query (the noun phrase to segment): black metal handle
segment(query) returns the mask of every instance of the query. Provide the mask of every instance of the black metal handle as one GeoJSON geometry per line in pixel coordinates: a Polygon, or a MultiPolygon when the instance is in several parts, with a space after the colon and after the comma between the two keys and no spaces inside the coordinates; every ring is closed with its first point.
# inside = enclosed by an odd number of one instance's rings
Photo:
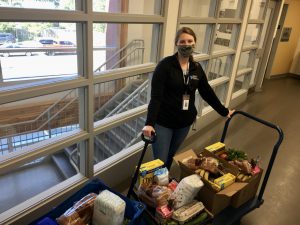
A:
{"type": "Polygon", "coordinates": [[[145,143],[152,144],[156,141],[156,133],[154,132],[152,132],[152,136],[151,137],[145,136],[142,132],[141,137],[141,138],[145,143]]]}
{"type": "Polygon", "coordinates": [[[133,193],[133,189],[138,177],[139,172],[140,168],[141,165],[146,151],[149,144],[153,144],[156,140],[156,135],[153,131],[151,137],[145,137],[143,133],[141,135],[142,140],[145,142],[144,148],[143,149],[138,163],[133,177],[131,182],[130,187],[127,194],[127,197],[130,198],[130,197],[133,193]]]}
{"type": "Polygon", "coordinates": [[[262,198],[271,172],[279,147],[283,140],[284,135],[283,132],[280,127],[262,119],[261,119],[242,111],[235,111],[231,116],[231,118],[228,118],[225,123],[221,139],[221,142],[225,143],[224,142],[228,128],[229,124],[231,120],[234,116],[239,114],[251,119],[264,125],[274,129],[278,132],[279,136],[273,148],[273,151],[267,168],[261,187],[259,192],[258,199],[260,202],[264,202],[262,198]]]}

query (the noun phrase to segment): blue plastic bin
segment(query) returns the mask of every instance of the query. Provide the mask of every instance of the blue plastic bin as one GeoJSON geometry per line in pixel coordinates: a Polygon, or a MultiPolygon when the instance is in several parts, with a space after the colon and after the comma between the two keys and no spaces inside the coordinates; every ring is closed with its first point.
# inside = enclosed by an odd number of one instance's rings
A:
{"type": "Polygon", "coordinates": [[[49,221],[52,220],[56,225],[55,219],[62,215],[65,211],[72,207],[75,202],[79,200],[86,195],[92,192],[99,194],[99,191],[107,189],[120,197],[126,202],[125,217],[131,221],[128,225],[137,225],[141,224],[141,216],[146,206],[142,203],[128,198],[112,190],[108,187],[101,181],[98,179],[94,179],[81,189],[66,200],[62,203],[53,209],[47,214],[31,223],[30,225],[43,225],[50,224],[49,221]]]}

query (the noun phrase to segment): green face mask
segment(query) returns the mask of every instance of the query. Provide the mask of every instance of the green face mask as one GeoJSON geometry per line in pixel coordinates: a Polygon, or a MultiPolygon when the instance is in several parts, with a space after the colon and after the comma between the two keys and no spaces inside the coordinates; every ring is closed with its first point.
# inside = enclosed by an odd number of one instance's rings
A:
{"type": "Polygon", "coordinates": [[[187,58],[192,54],[194,50],[194,46],[192,45],[178,45],[178,47],[177,45],[178,51],[182,57],[187,58]]]}

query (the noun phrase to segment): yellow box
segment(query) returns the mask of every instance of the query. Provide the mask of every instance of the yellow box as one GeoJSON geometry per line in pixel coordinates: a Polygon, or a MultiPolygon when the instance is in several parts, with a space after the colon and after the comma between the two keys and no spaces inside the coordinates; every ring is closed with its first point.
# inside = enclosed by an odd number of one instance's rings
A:
{"type": "Polygon", "coordinates": [[[220,186],[222,190],[223,189],[227,187],[235,182],[236,176],[232,175],[234,174],[228,173],[214,180],[214,183],[220,186]]]}
{"type": "Polygon", "coordinates": [[[216,142],[218,143],[215,143],[206,147],[205,146],[205,150],[207,150],[213,153],[216,153],[225,149],[225,144],[221,142],[216,142]]]}
{"type": "Polygon", "coordinates": [[[164,163],[159,159],[155,159],[157,160],[150,161],[141,165],[140,170],[138,181],[138,184],[143,184],[148,183],[146,184],[151,184],[153,180],[153,175],[155,171],[163,167],[164,163]]]}

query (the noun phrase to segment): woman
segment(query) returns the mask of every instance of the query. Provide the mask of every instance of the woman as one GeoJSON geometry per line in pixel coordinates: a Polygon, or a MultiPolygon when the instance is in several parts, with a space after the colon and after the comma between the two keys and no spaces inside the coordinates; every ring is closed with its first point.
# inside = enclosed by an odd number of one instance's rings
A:
{"type": "Polygon", "coordinates": [[[210,105],[222,116],[230,117],[234,110],[229,110],[223,106],[208,83],[205,73],[200,64],[193,60],[192,54],[196,41],[196,36],[192,29],[187,27],[183,27],[176,33],[175,44],[178,50],[174,55],[165,58],[159,62],[154,72],[151,85],[151,99],[148,108],[147,120],[142,131],[145,136],[151,136],[151,134],[156,133],[157,138],[155,143],[152,145],[154,158],[158,158],[165,162],[165,166],[170,169],[173,157],[187,135],[191,126],[196,119],[197,111],[195,107],[195,91],[197,89],[204,100],[210,105]]]}

